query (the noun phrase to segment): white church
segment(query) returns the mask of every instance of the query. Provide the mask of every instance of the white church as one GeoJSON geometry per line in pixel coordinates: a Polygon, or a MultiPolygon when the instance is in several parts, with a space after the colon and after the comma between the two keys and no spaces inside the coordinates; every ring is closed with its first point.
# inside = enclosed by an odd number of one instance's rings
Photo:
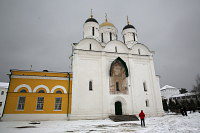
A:
{"type": "Polygon", "coordinates": [[[73,74],[72,91],[72,107],[70,119],[103,119],[113,115],[137,115],[142,109],[147,116],[160,116],[164,115],[160,91],[159,76],[156,76],[154,65],[153,56],[154,52],[151,51],[146,45],[139,43],[136,28],[127,21],[127,25],[123,28],[122,33],[123,41],[118,40],[118,29],[111,23],[107,21],[107,16],[104,23],[99,24],[97,20],[92,16],[86,20],[83,27],[83,38],[80,42],[71,44],[73,48],[72,53],[72,70],[73,74]]]}

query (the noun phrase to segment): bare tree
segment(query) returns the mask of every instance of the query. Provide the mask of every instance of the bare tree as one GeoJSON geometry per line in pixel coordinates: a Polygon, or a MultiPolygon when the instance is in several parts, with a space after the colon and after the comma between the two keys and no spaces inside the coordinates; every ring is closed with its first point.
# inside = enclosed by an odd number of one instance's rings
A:
{"type": "Polygon", "coordinates": [[[194,92],[198,94],[200,94],[200,75],[198,74],[195,79],[195,85],[193,85],[193,89],[192,92],[194,92]]]}

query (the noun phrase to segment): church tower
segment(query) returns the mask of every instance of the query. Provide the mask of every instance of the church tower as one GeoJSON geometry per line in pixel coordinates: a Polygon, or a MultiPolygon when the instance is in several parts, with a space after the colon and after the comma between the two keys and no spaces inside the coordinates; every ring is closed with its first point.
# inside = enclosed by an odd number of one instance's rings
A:
{"type": "Polygon", "coordinates": [[[117,37],[118,30],[113,24],[109,22],[106,15],[105,21],[99,25],[96,19],[92,16],[86,20],[84,24],[84,38],[77,43],[72,44],[73,49],[72,54],[72,70],[73,74],[72,91],[72,105],[70,119],[105,119],[112,115],[137,115],[141,110],[141,109],[145,111],[147,116],[158,116],[163,115],[162,101],[160,91],[159,76],[156,76],[154,67],[153,56],[154,53],[144,44],[138,43],[137,32],[134,26],[130,24],[127,17],[127,25],[123,28],[122,33],[125,42],[119,41],[117,37]]]}
{"type": "Polygon", "coordinates": [[[123,42],[129,46],[132,44],[136,44],[138,40],[137,36],[137,32],[134,26],[130,24],[129,20],[128,19],[128,15],[127,18],[127,25],[123,28],[122,32],[123,38],[123,42]]]}
{"type": "Polygon", "coordinates": [[[100,32],[99,30],[100,38],[101,38],[100,42],[104,43],[108,43],[108,42],[113,40],[117,40],[117,30],[113,24],[109,22],[108,23],[107,15],[106,13],[105,19],[105,23],[104,21],[101,25],[100,23],[100,32]]]}
{"type": "Polygon", "coordinates": [[[87,19],[84,24],[83,29],[84,27],[83,37],[86,38],[92,38],[97,40],[98,42],[99,40],[99,25],[98,21],[94,18],[93,19],[92,11],[91,9],[91,14],[90,18],[87,19]]]}

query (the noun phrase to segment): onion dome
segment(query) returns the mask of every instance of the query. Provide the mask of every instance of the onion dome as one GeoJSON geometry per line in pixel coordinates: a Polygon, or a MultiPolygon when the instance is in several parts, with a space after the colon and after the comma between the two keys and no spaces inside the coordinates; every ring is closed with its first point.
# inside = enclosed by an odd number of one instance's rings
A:
{"type": "Polygon", "coordinates": [[[132,25],[130,23],[128,19],[128,15],[127,18],[127,24],[123,29],[123,30],[131,28],[135,29],[136,28],[132,25]]]}
{"type": "Polygon", "coordinates": [[[104,21],[101,25],[100,23],[100,27],[106,26],[110,26],[115,27],[113,24],[107,21],[107,13],[105,17],[105,23],[104,21]]]}
{"type": "Polygon", "coordinates": [[[91,17],[92,18],[88,18],[85,22],[85,23],[90,22],[94,22],[98,23],[99,22],[95,19],[91,17]]]}
{"type": "Polygon", "coordinates": [[[106,26],[110,26],[115,27],[112,23],[105,21],[107,22],[105,22],[101,24],[100,23],[100,27],[106,26]]]}
{"type": "Polygon", "coordinates": [[[127,25],[122,29],[124,30],[130,28],[136,29],[135,28],[133,25],[127,24],[129,25],[127,25]]]}
{"type": "Polygon", "coordinates": [[[90,18],[88,18],[85,22],[85,23],[90,22],[94,22],[98,23],[98,21],[97,20],[93,18],[92,9],[91,10],[91,14],[90,18]]]}

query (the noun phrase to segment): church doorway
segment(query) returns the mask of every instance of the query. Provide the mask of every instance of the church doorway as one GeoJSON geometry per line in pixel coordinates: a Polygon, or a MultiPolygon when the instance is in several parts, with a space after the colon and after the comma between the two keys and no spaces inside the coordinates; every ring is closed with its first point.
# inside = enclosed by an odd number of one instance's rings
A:
{"type": "Polygon", "coordinates": [[[115,102],[115,115],[122,115],[122,103],[120,101],[116,101],[118,102],[115,102]]]}

